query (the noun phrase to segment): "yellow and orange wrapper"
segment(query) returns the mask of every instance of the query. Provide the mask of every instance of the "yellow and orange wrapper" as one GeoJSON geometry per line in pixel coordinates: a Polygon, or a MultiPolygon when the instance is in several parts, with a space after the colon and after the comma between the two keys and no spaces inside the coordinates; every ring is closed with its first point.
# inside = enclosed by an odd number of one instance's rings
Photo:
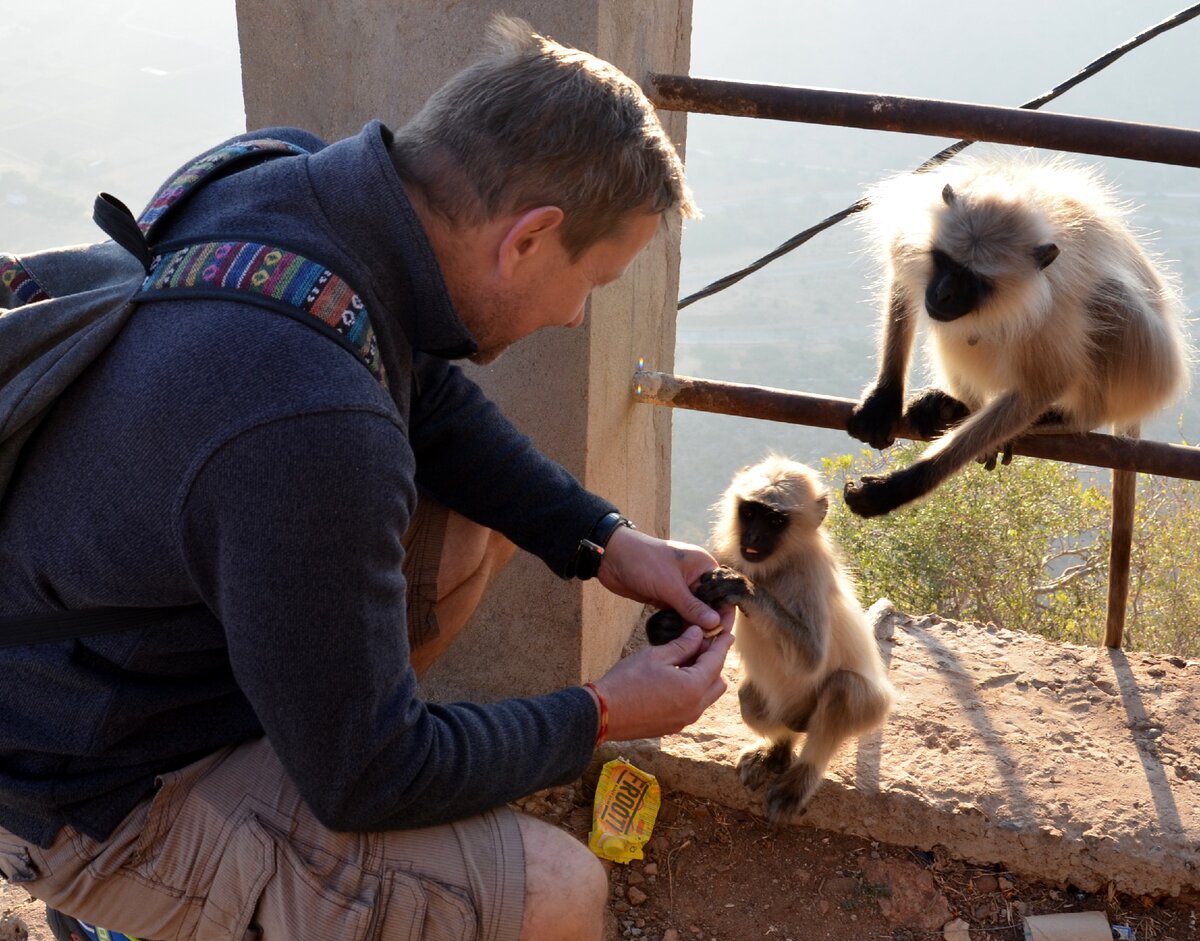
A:
{"type": "Polygon", "coordinates": [[[655,777],[637,768],[621,757],[609,761],[603,766],[595,794],[592,829],[589,836],[589,847],[600,858],[622,863],[643,858],[643,847],[650,837],[661,802],[660,788],[655,777]]]}

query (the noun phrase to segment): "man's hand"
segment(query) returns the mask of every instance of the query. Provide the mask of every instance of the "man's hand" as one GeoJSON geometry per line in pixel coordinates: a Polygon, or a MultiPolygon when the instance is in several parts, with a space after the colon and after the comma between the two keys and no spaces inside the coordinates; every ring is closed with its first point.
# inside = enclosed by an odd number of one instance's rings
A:
{"type": "Polygon", "coordinates": [[[710,642],[705,641],[699,628],[693,624],[679,637],[665,645],[645,648],[621,660],[594,684],[607,701],[609,714],[607,739],[620,741],[671,734],[693,723],[725,690],[727,685],[721,672],[733,639],[732,633],[726,630],[710,642]]]}
{"type": "Polygon", "coordinates": [[[675,610],[689,623],[698,625],[707,632],[722,626],[727,633],[731,629],[735,611],[731,606],[722,612],[715,611],[694,596],[690,587],[697,584],[701,575],[716,568],[718,563],[708,552],[696,546],[656,538],[637,530],[619,527],[609,540],[597,576],[602,585],[610,591],[633,600],[675,610]]]}

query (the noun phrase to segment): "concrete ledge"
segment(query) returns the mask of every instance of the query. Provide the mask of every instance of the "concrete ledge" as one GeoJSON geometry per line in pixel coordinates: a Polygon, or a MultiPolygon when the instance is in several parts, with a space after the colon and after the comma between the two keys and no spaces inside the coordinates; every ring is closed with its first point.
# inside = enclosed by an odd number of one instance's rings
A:
{"type": "MultiPolygon", "coordinates": [[[[1111,883],[1120,891],[1157,897],[1200,887],[1200,662],[1055,643],[994,627],[899,614],[884,600],[872,609],[878,639],[898,694],[897,705],[884,729],[842,749],[800,824],[927,850],[939,843],[964,861],[1002,865],[1023,876],[1096,891],[1111,883]]],[[[734,655],[726,672],[732,687],[700,722],[675,737],[603,745],[603,758],[622,755],[657,776],[663,785],[735,808],[761,812],[761,795],[751,794],[738,781],[734,767],[738,752],[756,740],[740,720],[734,689],[741,671],[734,655]]]]}

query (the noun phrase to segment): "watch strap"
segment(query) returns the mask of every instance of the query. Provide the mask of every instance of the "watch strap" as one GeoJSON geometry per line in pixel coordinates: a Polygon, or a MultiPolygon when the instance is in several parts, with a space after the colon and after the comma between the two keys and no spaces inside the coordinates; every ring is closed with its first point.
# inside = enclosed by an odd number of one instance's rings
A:
{"type": "Polygon", "coordinates": [[[611,511],[600,518],[594,526],[588,536],[580,541],[572,558],[567,576],[585,580],[593,578],[598,572],[606,547],[616,529],[621,527],[636,528],[632,522],[615,511],[611,511]]]}

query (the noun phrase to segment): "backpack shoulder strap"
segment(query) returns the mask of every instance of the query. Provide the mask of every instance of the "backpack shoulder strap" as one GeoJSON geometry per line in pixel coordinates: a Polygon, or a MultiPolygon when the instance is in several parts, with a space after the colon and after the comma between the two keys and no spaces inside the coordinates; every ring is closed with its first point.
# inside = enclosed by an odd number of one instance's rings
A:
{"type": "MultiPolygon", "coordinates": [[[[264,158],[305,153],[303,149],[282,141],[264,138],[215,148],[183,168],[157,192],[145,211],[137,219],[121,201],[103,192],[96,200],[93,218],[108,235],[140,262],[147,275],[129,301],[138,302],[195,298],[225,298],[268,308],[293,317],[333,339],[356,356],[385,389],[388,383],[369,316],[359,294],[340,276],[325,265],[291,249],[251,239],[216,239],[151,247],[160,225],[206,183],[264,158]]],[[[57,641],[148,626],[162,620],[164,609],[99,608],[0,618],[0,647],[57,641]]],[[[16,256],[0,254],[0,287],[21,307],[54,299],[26,264],[16,256]]],[[[119,330],[130,305],[124,302],[107,319],[119,330]]],[[[92,247],[106,254],[117,247],[107,243],[92,247]]],[[[79,360],[86,366],[102,346],[79,360]]],[[[5,480],[0,473],[0,495],[5,480]]]]}
{"type": "Polygon", "coordinates": [[[289,249],[251,240],[220,240],[185,244],[156,255],[135,302],[198,298],[232,299],[271,309],[300,321],[325,334],[353,353],[386,389],[388,382],[369,315],[360,297],[347,282],[327,266],[289,249]]]}
{"type": "Polygon", "coordinates": [[[150,243],[164,219],[172,214],[206,183],[241,169],[253,162],[272,157],[302,155],[309,152],[298,146],[275,138],[263,138],[226,144],[212,149],[183,167],[157,191],[137,220],[137,227],[150,243]]]}
{"type": "Polygon", "coordinates": [[[22,306],[44,300],[50,296],[28,270],[19,257],[10,254],[0,253],[0,283],[15,303],[9,306],[22,306]]]}
{"type": "Polygon", "coordinates": [[[126,206],[114,197],[102,193],[96,200],[94,216],[101,228],[140,260],[148,274],[134,301],[210,298],[229,299],[266,307],[294,318],[324,333],[354,354],[386,389],[387,380],[368,313],[360,297],[343,278],[326,265],[280,245],[249,239],[218,239],[153,247],[154,237],[162,223],[206,183],[267,157],[306,154],[303,149],[278,139],[266,138],[228,144],[211,150],[183,168],[158,191],[142,215],[135,220],[126,206]]]}

